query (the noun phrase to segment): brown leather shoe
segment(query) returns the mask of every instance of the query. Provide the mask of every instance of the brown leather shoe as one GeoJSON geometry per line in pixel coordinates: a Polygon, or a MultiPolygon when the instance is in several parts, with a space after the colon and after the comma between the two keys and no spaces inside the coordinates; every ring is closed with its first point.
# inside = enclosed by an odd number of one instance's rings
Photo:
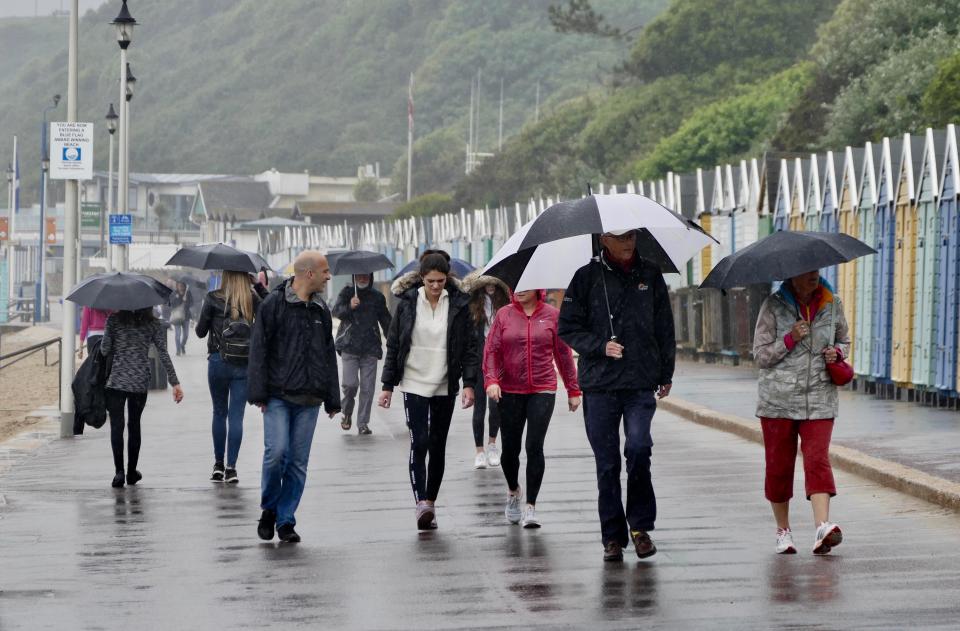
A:
{"type": "Polygon", "coordinates": [[[638,557],[642,559],[652,556],[656,553],[657,549],[646,531],[631,531],[631,535],[636,551],[638,557]]]}
{"type": "Polygon", "coordinates": [[[621,562],[623,559],[623,549],[619,542],[614,542],[605,543],[604,550],[604,554],[603,558],[605,562],[621,562]]]}

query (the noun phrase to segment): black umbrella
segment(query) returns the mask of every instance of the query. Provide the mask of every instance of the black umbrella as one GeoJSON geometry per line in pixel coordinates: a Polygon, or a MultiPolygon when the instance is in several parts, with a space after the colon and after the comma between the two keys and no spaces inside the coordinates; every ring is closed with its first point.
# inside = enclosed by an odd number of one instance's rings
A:
{"type": "Polygon", "coordinates": [[[802,274],[852,260],[859,257],[877,253],[874,249],[854,237],[841,233],[790,231],[781,231],[770,235],[721,260],[711,271],[701,284],[700,288],[715,288],[722,289],[745,286],[751,284],[785,280],[802,274]]]}
{"type": "MultiPolygon", "coordinates": [[[[450,269],[452,274],[459,278],[463,278],[476,269],[473,265],[459,258],[451,258],[450,263],[450,269]]],[[[394,277],[394,279],[398,278],[410,272],[419,270],[420,264],[419,260],[415,259],[402,268],[394,277]]]]}
{"type": "Polygon", "coordinates": [[[218,270],[244,272],[255,274],[263,268],[271,269],[266,261],[258,254],[238,249],[222,243],[183,247],[165,264],[207,270],[218,270]]]}
{"type": "Polygon", "coordinates": [[[357,250],[329,254],[328,259],[332,275],[359,274],[370,274],[382,270],[394,267],[393,263],[384,255],[377,252],[357,250]]]}
{"type": "Polygon", "coordinates": [[[71,301],[84,306],[104,310],[136,310],[165,303],[172,290],[156,280],[146,275],[126,272],[114,272],[92,276],[77,284],[66,298],[71,301]]]}

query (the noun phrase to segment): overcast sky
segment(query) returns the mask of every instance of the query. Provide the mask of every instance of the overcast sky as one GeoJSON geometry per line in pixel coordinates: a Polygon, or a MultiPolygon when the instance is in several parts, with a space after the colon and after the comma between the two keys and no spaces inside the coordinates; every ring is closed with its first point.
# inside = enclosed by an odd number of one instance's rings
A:
{"type": "MultiPolygon", "coordinates": [[[[0,0],[0,17],[21,16],[48,15],[53,11],[61,8],[68,10],[70,6],[69,0],[0,0]]],[[[92,8],[96,8],[111,0],[79,0],[80,16],[92,8]]],[[[121,2],[116,0],[118,11],[121,2]]]]}

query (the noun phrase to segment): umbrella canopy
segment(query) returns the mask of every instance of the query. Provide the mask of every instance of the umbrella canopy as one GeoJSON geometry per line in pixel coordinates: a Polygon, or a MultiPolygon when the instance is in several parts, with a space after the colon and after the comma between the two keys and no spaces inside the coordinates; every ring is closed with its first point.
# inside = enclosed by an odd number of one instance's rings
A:
{"type": "Polygon", "coordinates": [[[565,202],[551,207],[538,217],[520,228],[491,259],[483,273],[499,278],[516,291],[531,289],[567,287],[576,271],[596,255],[595,234],[612,231],[637,230],[637,255],[653,264],[663,272],[676,273],[694,254],[716,241],[694,222],[687,220],[642,196],[626,194],[620,195],[592,196],[576,202],[565,202]],[[572,231],[566,224],[574,223],[581,215],[588,218],[580,222],[583,229],[595,229],[599,232],[575,234],[531,245],[525,245],[540,239],[534,235],[548,236],[548,230],[557,235],[572,231]],[[613,215],[607,224],[595,218],[600,205],[613,215]],[[560,209],[552,214],[552,223],[561,224],[552,228],[544,219],[554,209],[560,209]]]}
{"type": "Polygon", "coordinates": [[[166,264],[206,270],[218,270],[244,272],[255,274],[262,268],[270,269],[268,263],[258,254],[238,249],[222,243],[215,243],[184,247],[174,254],[166,264]]]}
{"type": "Polygon", "coordinates": [[[394,267],[393,263],[384,255],[377,252],[357,250],[329,254],[328,259],[332,275],[355,274],[370,274],[374,272],[394,267]]]}
{"type": "Polygon", "coordinates": [[[809,272],[852,260],[859,257],[877,253],[874,249],[854,237],[841,233],[789,231],[781,231],[770,235],[721,260],[701,283],[700,287],[722,289],[745,286],[751,284],[785,280],[809,272]]]}
{"type": "Polygon", "coordinates": [[[137,310],[165,303],[172,290],[150,276],[126,272],[115,272],[95,275],[77,284],[66,299],[81,305],[103,310],[137,310]]]}
{"type": "MultiPolygon", "coordinates": [[[[450,268],[452,273],[459,278],[463,278],[476,269],[473,265],[459,258],[451,258],[450,263],[450,268]]],[[[419,260],[415,259],[406,265],[395,275],[395,279],[410,272],[419,270],[419,260]]]]}

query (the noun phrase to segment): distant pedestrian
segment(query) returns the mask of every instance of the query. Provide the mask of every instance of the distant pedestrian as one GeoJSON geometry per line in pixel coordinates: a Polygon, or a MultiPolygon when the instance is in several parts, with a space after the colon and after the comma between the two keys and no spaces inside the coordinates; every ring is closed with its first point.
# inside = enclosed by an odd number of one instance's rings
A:
{"type": "Polygon", "coordinates": [[[381,407],[390,408],[394,387],[399,386],[402,391],[411,442],[409,464],[411,485],[416,503],[416,519],[419,530],[436,529],[436,503],[444,472],[446,442],[461,380],[464,384],[461,400],[463,409],[474,405],[474,388],[479,368],[477,341],[471,327],[468,306],[469,296],[459,289],[459,282],[450,275],[449,255],[442,251],[428,251],[421,257],[419,272],[411,272],[395,281],[392,290],[400,299],[387,337],[387,353],[381,379],[383,386],[378,402],[381,407]]]}
{"type": "Polygon", "coordinates": [[[176,350],[177,355],[184,355],[186,343],[189,336],[189,327],[192,316],[192,310],[193,302],[192,295],[186,283],[182,281],[176,281],[176,287],[170,297],[170,322],[174,327],[176,350]]]}
{"type": "Polygon", "coordinates": [[[115,476],[112,482],[114,488],[123,487],[125,479],[127,484],[134,485],[143,478],[137,468],[141,443],[141,416],[146,403],[150,379],[150,360],[148,354],[151,344],[155,347],[173,391],[173,398],[178,403],[183,399],[183,392],[166,347],[166,338],[164,326],[154,318],[152,306],[135,311],[118,311],[108,317],[99,351],[112,362],[105,390],[106,404],[111,426],[111,444],[115,468],[115,476]],[[126,475],[124,469],[124,445],[123,440],[125,423],[129,433],[126,475]],[[125,420],[124,411],[126,405],[128,415],[125,420]]]}
{"type": "MultiPolygon", "coordinates": [[[[482,358],[486,338],[496,313],[510,302],[510,289],[498,279],[473,272],[463,280],[463,290],[470,295],[470,315],[474,331],[477,337],[478,349],[482,358]]],[[[501,423],[499,405],[496,401],[486,396],[481,372],[474,391],[478,393],[473,411],[473,430],[476,452],[474,462],[474,469],[484,469],[488,466],[495,467],[500,465],[501,457],[496,443],[501,423]],[[489,409],[489,429],[485,433],[485,421],[489,409]],[[487,436],[486,445],[484,440],[487,436]]]]}
{"type": "MultiPolygon", "coordinates": [[[[93,348],[101,341],[104,333],[106,322],[112,311],[92,308],[87,306],[83,306],[81,314],[80,336],[81,344],[85,344],[88,355],[93,352],[93,348]]],[[[83,356],[83,346],[81,346],[80,353],[81,359],[83,356]]]]}
{"type": "Polygon", "coordinates": [[[583,409],[587,435],[596,459],[599,497],[598,504],[605,561],[621,561],[623,547],[632,539],[638,557],[645,558],[657,553],[649,534],[654,528],[656,516],[656,500],[650,471],[652,448],[651,424],[656,408],[655,392],[660,398],[670,395],[676,348],[673,319],[667,287],[660,271],[639,257],[636,247],[637,233],[631,230],[605,234],[600,237],[602,249],[599,257],[577,271],[565,293],[559,319],[559,336],[579,354],[579,382],[583,392],[583,409]],[[627,472],[627,511],[623,505],[620,474],[622,461],[619,449],[621,418],[623,423],[627,472]]]}
{"type": "Polygon", "coordinates": [[[331,419],[340,412],[340,397],[331,316],[322,294],[331,275],[326,257],[315,251],[304,251],[294,260],[294,276],[282,283],[263,300],[254,323],[248,362],[248,401],[263,410],[264,444],[261,489],[261,516],[258,528],[259,538],[271,540],[275,532],[282,542],[300,542],[300,536],[295,530],[295,513],[303,493],[312,441],[321,404],[331,419]]]}
{"type": "Polygon", "coordinates": [[[384,295],[372,287],[372,274],[356,274],[352,284],[343,288],[333,308],[333,315],[340,320],[336,338],[336,349],[341,356],[342,372],[341,386],[343,393],[342,401],[343,415],[340,427],[345,431],[350,430],[358,392],[359,400],[357,420],[358,434],[363,435],[372,434],[369,424],[376,383],[376,372],[378,361],[383,357],[383,341],[381,329],[385,337],[389,328],[391,318],[384,295]]]}
{"type": "Polygon", "coordinates": [[[770,501],[777,525],[777,553],[796,553],[789,520],[789,502],[793,495],[794,471],[799,443],[803,456],[806,498],[811,502],[816,529],[813,554],[826,554],[843,541],[840,526],[829,522],[830,498],[837,494],[829,457],[829,449],[834,422],[838,409],[838,392],[828,373],[827,365],[844,359],[849,350],[849,331],[840,300],[817,270],[783,281],[779,289],[766,299],[761,307],[754,335],[754,355],[759,371],[759,390],[757,414],[761,421],[766,457],[765,496],[770,501]]]}
{"type": "Polygon", "coordinates": [[[497,312],[488,335],[483,360],[483,371],[487,395],[500,406],[503,450],[502,465],[508,488],[505,516],[510,523],[522,523],[524,528],[539,528],[541,524],[536,513],[536,504],[545,469],[544,442],[555,404],[557,384],[556,367],[560,369],[567,392],[568,408],[572,413],[580,407],[581,395],[571,349],[559,337],[557,331],[559,311],[543,301],[544,293],[541,289],[516,292],[512,304],[497,312]],[[521,514],[520,504],[523,494],[518,480],[521,449],[525,424],[527,431],[526,444],[526,505],[521,514]]]}
{"type": "MultiPolygon", "coordinates": [[[[223,271],[222,288],[211,291],[205,296],[196,325],[196,334],[201,338],[207,337],[208,363],[208,385],[213,405],[212,418],[212,436],[215,461],[210,480],[216,482],[239,483],[236,465],[242,440],[244,409],[247,403],[247,370],[251,334],[255,316],[262,297],[252,285],[252,278],[244,272],[223,271]]],[[[265,297],[266,291],[261,284],[257,286],[265,297]]]]}

